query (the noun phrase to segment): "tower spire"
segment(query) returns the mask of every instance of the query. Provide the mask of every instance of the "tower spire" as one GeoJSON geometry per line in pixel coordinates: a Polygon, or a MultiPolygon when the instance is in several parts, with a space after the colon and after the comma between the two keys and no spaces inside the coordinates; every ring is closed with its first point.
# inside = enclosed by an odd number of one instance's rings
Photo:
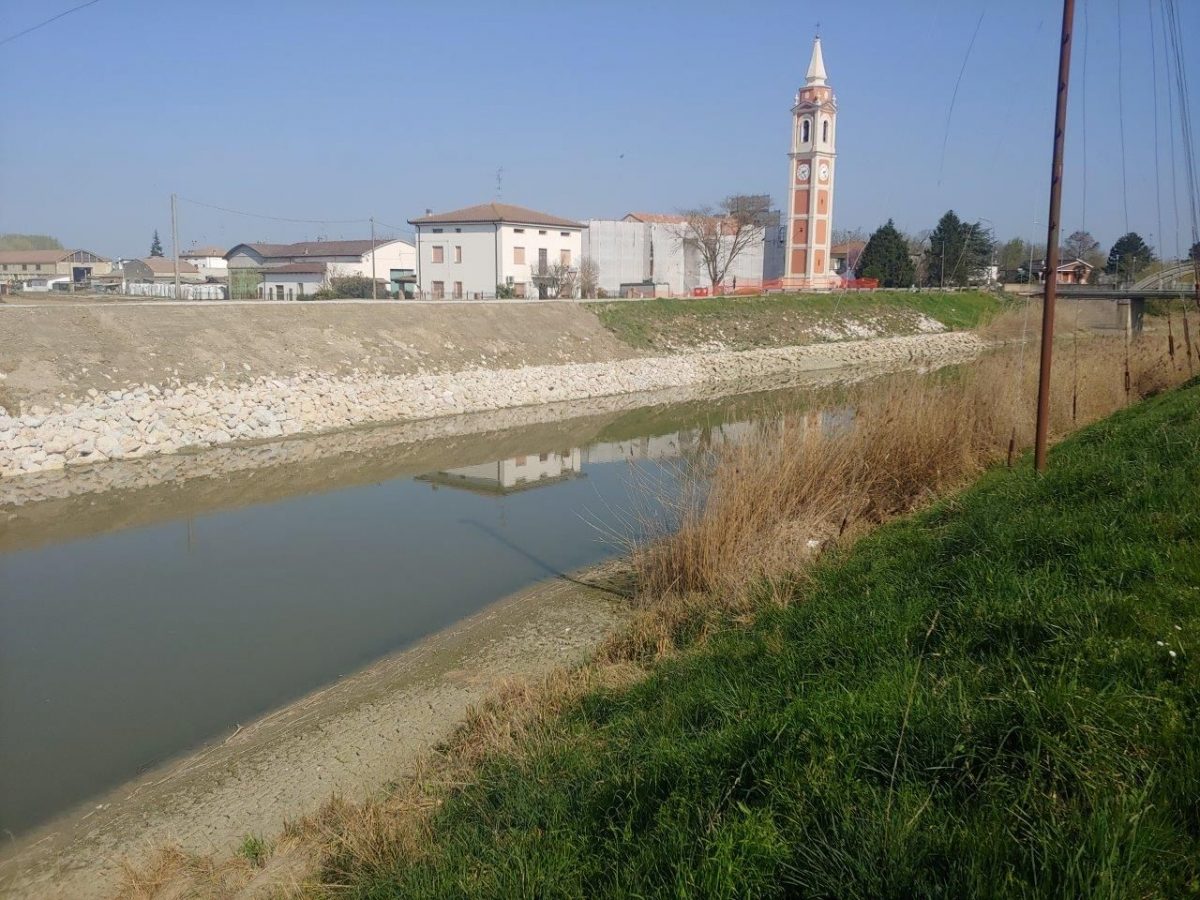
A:
{"type": "Polygon", "coordinates": [[[819,35],[814,38],[812,55],[806,78],[806,84],[810,86],[825,86],[827,76],[823,59],[820,37],[819,35]]]}

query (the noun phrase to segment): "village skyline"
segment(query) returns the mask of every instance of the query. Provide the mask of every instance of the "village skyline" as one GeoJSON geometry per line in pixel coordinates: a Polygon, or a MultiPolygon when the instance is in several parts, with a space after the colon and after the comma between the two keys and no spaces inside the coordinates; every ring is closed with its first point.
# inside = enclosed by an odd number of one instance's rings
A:
{"type": "MultiPolygon", "coordinates": [[[[25,135],[0,146],[0,232],[42,233],[113,256],[143,253],[153,229],[168,233],[170,193],[208,205],[181,204],[181,247],[367,236],[370,216],[385,224],[380,233],[403,234],[413,216],[499,199],[580,219],[617,218],[631,211],[675,212],[737,193],[769,193],[777,206],[786,202],[789,113],[819,23],[840,108],[839,187],[833,227],[871,231],[890,217],[908,233],[931,229],[945,209],[990,222],[997,238],[1036,238],[1043,225],[1052,93],[1055,16],[1039,4],[865,3],[843,11],[761,2],[732,13],[714,4],[553,8],[531,3],[498,20],[485,5],[467,3],[451,27],[431,11],[405,11],[402,45],[370,52],[381,22],[402,19],[384,3],[353,2],[333,13],[314,3],[293,4],[287,17],[217,1],[181,29],[174,14],[142,0],[101,0],[6,45],[0,69],[25,135]],[[96,115],[63,116],[58,98],[84,93],[95,98],[96,115]],[[37,64],[50,48],[63,49],[52,68],[37,64]],[[140,52],[114,54],[110,48],[133,40],[140,52]]],[[[1190,246],[1185,216],[1176,230],[1171,179],[1182,180],[1180,165],[1171,166],[1168,110],[1145,105],[1156,76],[1163,95],[1168,73],[1146,66],[1152,38],[1145,11],[1096,0],[1082,13],[1074,63],[1063,230],[1088,229],[1105,245],[1135,229],[1166,257],[1190,246]]],[[[45,4],[19,0],[9,5],[6,32],[46,17],[45,4]]],[[[1200,28],[1200,10],[1185,7],[1183,27],[1200,28]]]]}

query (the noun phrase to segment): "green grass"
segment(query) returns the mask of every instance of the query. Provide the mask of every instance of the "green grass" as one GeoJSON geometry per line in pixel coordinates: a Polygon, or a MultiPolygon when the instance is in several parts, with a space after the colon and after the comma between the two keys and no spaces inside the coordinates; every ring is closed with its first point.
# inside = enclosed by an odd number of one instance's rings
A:
{"type": "Polygon", "coordinates": [[[933,292],[879,291],[812,294],[781,294],[745,297],[678,299],[656,299],[633,302],[597,302],[588,304],[606,327],[627,344],[644,350],[660,346],[665,340],[683,344],[712,339],[716,328],[729,328],[733,333],[724,336],[736,346],[770,346],[799,341],[806,326],[866,315],[893,321],[899,331],[917,312],[938,320],[953,331],[976,327],[1005,305],[992,294],[974,291],[933,292]]]}
{"type": "Polygon", "coordinates": [[[797,605],[762,608],[750,628],[732,628],[657,669],[635,687],[590,694],[560,717],[517,758],[493,758],[433,814],[433,848],[418,861],[357,875],[350,896],[383,897],[1154,897],[1200,894],[1200,529],[1200,380],[1076,434],[1052,452],[1050,473],[1039,479],[1026,470],[992,472],[971,489],[925,513],[884,527],[839,558],[826,558],[797,605]]]}
{"type": "Polygon", "coordinates": [[[262,866],[272,851],[269,842],[257,835],[247,834],[238,849],[238,854],[247,860],[255,866],[262,866]]]}

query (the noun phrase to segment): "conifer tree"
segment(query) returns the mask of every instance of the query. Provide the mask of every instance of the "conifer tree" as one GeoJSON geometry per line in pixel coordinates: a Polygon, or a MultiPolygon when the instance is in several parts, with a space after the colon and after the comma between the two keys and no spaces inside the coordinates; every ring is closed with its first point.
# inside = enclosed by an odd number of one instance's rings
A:
{"type": "Polygon", "coordinates": [[[163,257],[164,255],[163,248],[157,230],[154,230],[150,253],[150,257],[163,257]]]}
{"type": "Polygon", "coordinates": [[[890,288],[911,286],[915,280],[915,269],[908,251],[907,241],[894,225],[893,219],[889,220],[872,234],[858,260],[855,277],[878,279],[880,286],[890,288]]]}

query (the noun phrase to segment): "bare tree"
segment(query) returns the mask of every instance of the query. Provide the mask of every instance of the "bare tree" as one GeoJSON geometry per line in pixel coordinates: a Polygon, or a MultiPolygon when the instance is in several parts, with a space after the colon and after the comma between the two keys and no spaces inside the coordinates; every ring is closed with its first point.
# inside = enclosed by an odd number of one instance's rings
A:
{"type": "Polygon", "coordinates": [[[557,298],[568,299],[574,298],[578,280],[578,271],[568,264],[560,262],[552,264],[540,262],[535,267],[531,267],[531,279],[538,291],[538,296],[543,299],[557,298]]]}
{"type": "Polygon", "coordinates": [[[832,233],[832,244],[836,245],[854,242],[865,244],[869,239],[869,235],[861,228],[856,227],[854,228],[848,228],[834,229],[832,233]]]}
{"type": "Polygon", "coordinates": [[[579,262],[578,278],[581,298],[596,298],[599,287],[599,267],[597,262],[589,257],[583,257],[579,262]]]}
{"type": "Polygon", "coordinates": [[[684,248],[695,247],[706,270],[714,291],[724,280],[727,272],[739,255],[750,245],[762,239],[763,231],[768,219],[770,200],[769,195],[733,195],[728,197],[716,208],[705,206],[682,212],[685,221],[674,229],[676,238],[684,248]]]}

